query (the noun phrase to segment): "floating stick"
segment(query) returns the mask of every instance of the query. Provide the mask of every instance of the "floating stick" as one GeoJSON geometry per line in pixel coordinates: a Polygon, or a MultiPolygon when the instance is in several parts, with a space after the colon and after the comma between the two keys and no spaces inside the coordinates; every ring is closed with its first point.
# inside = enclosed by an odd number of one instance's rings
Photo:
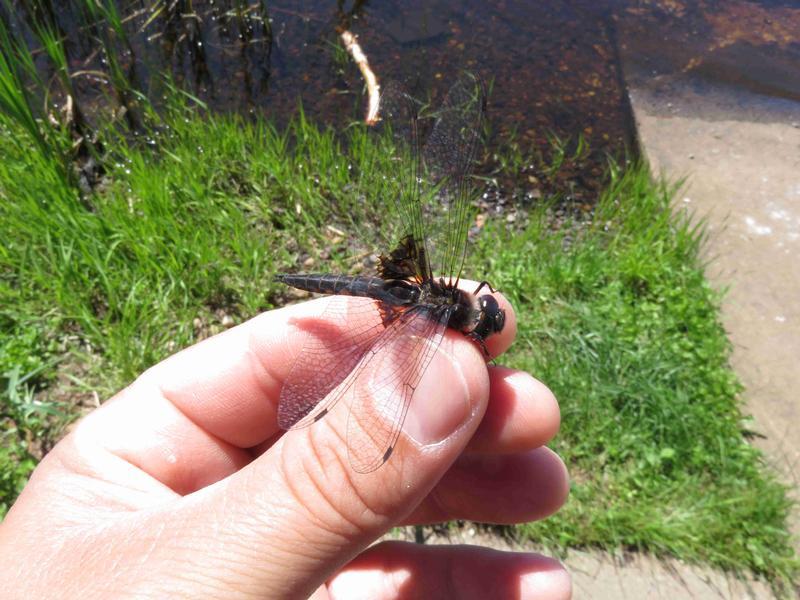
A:
{"type": "Polygon", "coordinates": [[[347,51],[351,55],[358,66],[366,82],[368,93],[368,109],[365,121],[367,125],[374,125],[380,120],[378,115],[380,96],[380,87],[376,77],[369,65],[368,60],[357,40],[357,37],[348,30],[344,30],[339,34],[347,51]]]}

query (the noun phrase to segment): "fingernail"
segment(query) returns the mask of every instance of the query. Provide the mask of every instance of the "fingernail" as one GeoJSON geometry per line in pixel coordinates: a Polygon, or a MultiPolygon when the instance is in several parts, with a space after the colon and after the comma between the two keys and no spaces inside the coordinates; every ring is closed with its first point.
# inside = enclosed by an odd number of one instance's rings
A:
{"type": "Polygon", "coordinates": [[[425,446],[441,442],[460,428],[463,423],[469,418],[471,409],[468,386],[459,363],[440,351],[433,359],[416,389],[410,404],[404,427],[405,433],[419,444],[425,446]]]}

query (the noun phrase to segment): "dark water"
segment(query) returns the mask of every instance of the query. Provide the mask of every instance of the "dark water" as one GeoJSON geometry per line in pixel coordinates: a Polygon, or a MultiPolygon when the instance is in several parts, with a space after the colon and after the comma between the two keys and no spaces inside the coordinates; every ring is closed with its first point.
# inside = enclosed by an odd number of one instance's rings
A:
{"type": "MultiPolygon", "coordinates": [[[[550,134],[573,140],[582,134],[590,143],[591,155],[567,175],[575,184],[575,201],[589,200],[598,186],[606,154],[636,153],[635,128],[628,100],[628,85],[657,90],[677,78],[746,90],[768,104],[800,102],[800,1],[554,0],[535,2],[509,1],[312,2],[308,1],[166,0],[117,3],[127,37],[114,42],[127,75],[151,97],[158,97],[160,80],[153,75],[165,70],[214,109],[263,114],[284,123],[301,105],[314,120],[336,125],[364,115],[363,79],[338,38],[342,28],[355,32],[379,80],[402,79],[422,94],[441,95],[460,68],[475,71],[491,82],[490,115],[492,143],[502,144],[513,137],[524,147],[547,153],[550,134]]],[[[86,25],[79,3],[74,1],[53,3],[52,17],[65,38],[75,81],[88,104],[100,97],[103,82],[95,73],[106,68],[94,40],[99,32],[86,25]]],[[[21,1],[12,22],[23,32],[31,17],[21,1]]]]}

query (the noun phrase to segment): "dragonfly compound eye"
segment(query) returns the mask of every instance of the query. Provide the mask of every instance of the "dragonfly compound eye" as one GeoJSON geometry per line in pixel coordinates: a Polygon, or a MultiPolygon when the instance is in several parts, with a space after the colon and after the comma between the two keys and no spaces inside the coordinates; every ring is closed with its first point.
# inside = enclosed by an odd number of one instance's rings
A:
{"type": "Polygon", "coordinates": [[[505,323],[505,310],[499,310],[495,314],[493,320],[493,329],[495,333],[499,333],[503,330],[505,323]]]}
{"type": "Polygon", "coordinates": [[[505,322],[505,311],[500,308],[496,299],[492,296],[488,294],[480,297],[479,302],[482,313],[482,320],[485,324],[486,333],[499,333],[504,328],[505,322]]]}

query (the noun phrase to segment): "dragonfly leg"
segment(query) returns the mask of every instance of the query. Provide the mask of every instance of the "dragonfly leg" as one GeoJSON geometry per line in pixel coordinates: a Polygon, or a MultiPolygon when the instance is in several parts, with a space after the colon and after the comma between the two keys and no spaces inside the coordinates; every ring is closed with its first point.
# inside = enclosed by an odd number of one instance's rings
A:
{"type": "Polygon", "coordinates": [[[487,288],[491,291],[489,292],[495,293],[496,291],[491,285],[489,282],[485,280],[481,282],[473,293],[475,295],[477,295],[480,290],[484,287],[489,287],[487,288]]]}
{"type": "Polygon", "coordinates": [[[466,334],[469,338],[479,345],[482,351],[483,351],[484,357],[488,360],[491,356],[489,352],[484,338],[481,336],[473,332],[471,332],[466,334]]]}

